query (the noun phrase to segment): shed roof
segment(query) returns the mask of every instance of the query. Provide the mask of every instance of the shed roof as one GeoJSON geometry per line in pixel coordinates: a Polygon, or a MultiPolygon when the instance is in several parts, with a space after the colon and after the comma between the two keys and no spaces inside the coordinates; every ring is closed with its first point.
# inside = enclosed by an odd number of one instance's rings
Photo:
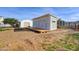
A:
{"type": "Polygon", "coordinates": [[[48,16],[51,16],[55,18],[59,18],[55,16],[50,14],[46,14],[35,18],[33,18],[33,20],[37,19],[48,16]]]}

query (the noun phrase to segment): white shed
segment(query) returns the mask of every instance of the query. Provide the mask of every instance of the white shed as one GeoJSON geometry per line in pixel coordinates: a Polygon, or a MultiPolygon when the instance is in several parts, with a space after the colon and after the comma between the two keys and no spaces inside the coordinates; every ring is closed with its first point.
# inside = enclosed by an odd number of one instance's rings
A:
{"type": "Polygon", "coordinates": [[[33,27],[35,28],[39,28],[47,30],[53,30],[57,29],[57,22],[58,18],[57,17],[50,14],[46,14],[46,15],[41,16],[33,19],[33,27]]]}
{"type": "Polygon", "coordinates": [[[20,26],[21,28],[32,27],[32,20],[22,20],[20,24],[20,26]]]}

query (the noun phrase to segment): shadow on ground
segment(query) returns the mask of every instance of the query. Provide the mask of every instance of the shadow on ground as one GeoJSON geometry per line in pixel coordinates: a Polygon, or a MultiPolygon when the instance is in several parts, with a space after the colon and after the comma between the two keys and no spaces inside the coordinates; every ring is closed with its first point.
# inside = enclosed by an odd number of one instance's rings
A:
{"type": "Polygon", "coordinates": [[[29,31],[37,33],[40,33],[37,31],[35,31],[29,28],[16,28],[15,27],[14,32],[25,31],[29,31]]]}

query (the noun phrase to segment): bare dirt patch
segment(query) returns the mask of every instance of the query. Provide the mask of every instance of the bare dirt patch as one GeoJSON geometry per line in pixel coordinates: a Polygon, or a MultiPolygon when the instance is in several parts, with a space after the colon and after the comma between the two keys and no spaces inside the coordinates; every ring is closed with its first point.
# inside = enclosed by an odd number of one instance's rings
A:
{"type": "Polygon", "coordinates": [[[62,38],[67,34],[75,32],[72,30],[68,30],[70,29],[64,30],[59,29],[57,30],[46,33],[41,34],[35,33],[31,31],[19,31],[13,32],[15,31],[11,30],[0,32],[0,50],[4,50],[9,51],[7,50],[12,51],[10,50],[15,51],[19,51],[20,50],[25,51],[29,50],[30,51],[31,50],[32,51],[36,50],[34,51],[43,50],[44,50],[42,46],[43,43],[50,43],[54,41],[58,40],[62,38]]]}

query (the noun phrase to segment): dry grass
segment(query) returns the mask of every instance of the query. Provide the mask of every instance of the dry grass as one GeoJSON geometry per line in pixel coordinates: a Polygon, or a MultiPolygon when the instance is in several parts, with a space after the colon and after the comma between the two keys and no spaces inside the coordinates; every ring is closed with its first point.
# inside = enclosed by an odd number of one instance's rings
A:
{"type": "Polygon", "coordinates": [[[42,45],[44,50],[49,51],[60,51],[58,50],[65,51],[79,51],[79,33],[74,33],[72,34],[66,34],[65,37],[51,43],[43,43],[42,45]]]}
{"type": "MultiPolygon", "coordinates": [[[[65,35],[70,34],[68,33],[72,33],[72,30],[57,30],[43,34],[40,34],[29,31],[20,31],[14,32],[13,30],[10,30],[6,31],[0,32],[0,50],[2,50],[9,51],[7,50],[12,51],[10,50],[15,51],[22,51],[20,50],[24,51],[28,51],[27,50],[32,51],[36,50],[34,51],[43,50],[41,51],[46,50],[47,50],[46,47],[47,49],[49,45],[50,46],[51,46],[51,43],[54,42],[59,41],[59,39],[61,39],[65,37],[65,35]]],[[[56,46],[56,47],[53,48],[55,49],[56,48],[60,48],[60,46],[56,46]]],[[[49,47],[50,49],[51,50],[54,50],[52,49],[51,48],[51,47],[49,47]]],[[[55,45],[56,45],[56,43],[52,43],[55,45]]]]}

